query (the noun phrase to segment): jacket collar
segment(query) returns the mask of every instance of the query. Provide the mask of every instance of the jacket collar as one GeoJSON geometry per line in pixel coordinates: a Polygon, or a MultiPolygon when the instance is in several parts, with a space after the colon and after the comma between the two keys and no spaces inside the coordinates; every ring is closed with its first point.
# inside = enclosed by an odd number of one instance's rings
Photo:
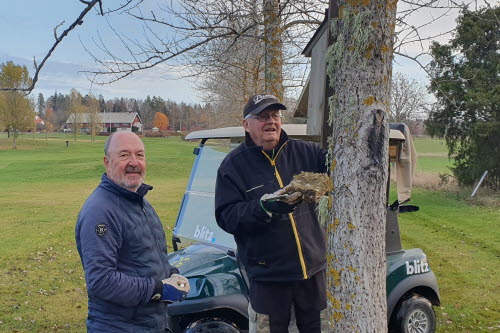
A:
{"type": "MultiPolygon", "coordinates": [[[[286,132],[281,128],[280,138],[278,143],[277,146],[272,150],[278,151],[284,143],[288,141],[288,136],[286,132]]],[[[263,146],[258,146],[254,143],[249,134],[245,130],[245,142],[248,148],[259,148],[259,150],[263,150],[263,146]]]]}
{"type": "Polygon", "coordinates": [[[109,178],[105,172],[102,176],[101,183],[99,186],[109,191],[113,192],[133,201],[138,201],[142,202],[146,193],[154,188],[150,185],[144,184],[141,185],[136,192],[130,191],[118,185],[109,178]]]}

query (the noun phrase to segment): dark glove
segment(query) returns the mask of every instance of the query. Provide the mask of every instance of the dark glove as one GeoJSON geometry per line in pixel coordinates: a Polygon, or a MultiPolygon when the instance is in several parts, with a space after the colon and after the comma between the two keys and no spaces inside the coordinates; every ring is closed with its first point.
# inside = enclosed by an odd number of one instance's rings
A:
{"type": "Polygon", "coordinates": [[[286,188],[283,188],[271,194],[267,194],[263,195],[260,201],[261,207],[269,214],[277,215],[280,214],[287,214],[293,212],[297,205],[301,203],[302,199],[302,192],[295,192],[286,196],[286,188]]]}
{"type": "Polygon", "coordinates": [[[183,276],[178,274],[172,274],[169,278],[162,280],[163,286],[161,300],[165,302],[170,303],[177,302],[185,299],[190,289],[189,281],[183,276]]]}
{"type": "Polygon", "coordinates": [[[265,211],[274,215],[283,214],[287,214],[293,212],[297,205],[289,204],[285,202],[279,201],[262,201],[261,199],[261,206],[265,211]]]}

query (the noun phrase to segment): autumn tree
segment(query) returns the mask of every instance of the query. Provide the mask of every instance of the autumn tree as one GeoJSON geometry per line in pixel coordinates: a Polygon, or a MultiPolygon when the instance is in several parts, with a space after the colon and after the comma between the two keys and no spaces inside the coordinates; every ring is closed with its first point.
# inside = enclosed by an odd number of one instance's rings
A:
{"type": "Polygon", "coordinates": [[[6,129],[5,120],[3,114],[4,110],[6,109],[5,104],[5,98],[4,94],[0,94],[0,131],[4,131],[6,129]]]}
{"type": "Polygon", "coordinates": [[[154,117],[154,121],[153,123],[154,127],[157,127],[160,131],[164,131],[167,130],[169,123],[168,117],[164,114],[159,112],[156,112],[154,117]]]}
{"type": "MultiPolygon", "coordinates": [[[[30,101],[20,90],[8,90],[6,91],[0,91],[0,123],[13,137],[13,149],[17,149],[17,142],[18,134],[22,131],[33,129],[35,115],[34,110],[30,101]]],[[[17,66],[12,61],[8,61],[0,66],[0,87],[13,87],[21,89],[31,85],[32,82],[27,69],[25,66],[17,66]]]]}
{"type": "Polygon", "coordinates": [[[48,138],[48,132],[52,132],[55,130],[56,116],[50,105],[46,104],[45,117],[45,125],[46,141],[48,138]]]}
{"type": "Polygon", "coordinates": [[[76,90],[72,89],[69,96],[69,116],[68,121],[70,125],[73,132],[74,141],[76,141],[82,127],[84,119],[84,112],[85,110],[82,104],[82,97],[80,93],[76,90]]]}
{"type": "Polygon", "coordinates": [[[432,74],[431,88],[438,100],[438,108],[431,113],[427,124],[431,134],[445,138],[450,154],[454,160],[453,172],[461,184],[472,185],[487,169],[489,183],[493,188],[500,189],[500,79],[499,75],[500,63],[500,6],[473,11],[464,10],[458,20],[457,31],[448,44],[433,43],[432,48],[433,61],[431,62],[432,74]]]}
{"type": "Polygon", "coordinates": [[[385,190],[388,174],[388,118],[390,102],[390,88],[393,54],[394,32],[396,21],[396,1],[353,1],[337,0],[338,16],[330,21],[333,41],[327,52],[327,70],[329,83],[333,93],[329,99],[331,134],[328,141],[329,163],[334,186],[331,197],[330,218],[327,229],[328,238],[327,269],[327,297],[329,304],[329,321],[332,332],[387,332],[385,281],[386,277],[385,248],[386,195],[385,190]]]}
{"type": "Polygon", "coordinates": [[[69,115],[69,100],[68,96],[61,93],[56,92],[51,97],[50,95],[46,102],[46,106],[52,110],[54,115],[54,119],[53,123],[56,130],[62,128],[66,123],[68,119],[69,115]]]}
{"type": "Polygon", "coordinates": [[[84,101],[85,108],[86,122],[88,125],[88,130],[91,137],[91,141],[95,141],[95,136],[102,130],[102,126],[103,120],[101,116],[100,109],[100,105],[99,100],[92,95],[93,94],[89,94],[85,96],[84,101]]]}

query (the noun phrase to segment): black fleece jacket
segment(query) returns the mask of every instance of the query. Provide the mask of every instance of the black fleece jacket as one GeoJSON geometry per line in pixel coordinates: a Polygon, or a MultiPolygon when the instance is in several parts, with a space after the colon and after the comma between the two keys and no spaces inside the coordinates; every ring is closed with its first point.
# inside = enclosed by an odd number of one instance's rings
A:
{"type": "Polygon", "coordinates": [[[226,231],[234,235],[239,255],[250,279],[258,281],[291,281],[309,278],[326,267],[325,252],[325,232],[319,224],[315,212],[315,205],[303,202],[295,210],[293,214],[272,216],[272,218],[261,208],[260,199],[264,194],[274,192],[290,183],[294,175],[298,174],[302,171],[311,172],[326,172],[326,153],[317,144],[288,138],[287,134],[281,129],[280,142],[274,150],[265,154],[263,147],[255,145],[248,135],[245,142],[228,154],[219,167],[215,192],[215,214],[218,225],[226,231]]]}

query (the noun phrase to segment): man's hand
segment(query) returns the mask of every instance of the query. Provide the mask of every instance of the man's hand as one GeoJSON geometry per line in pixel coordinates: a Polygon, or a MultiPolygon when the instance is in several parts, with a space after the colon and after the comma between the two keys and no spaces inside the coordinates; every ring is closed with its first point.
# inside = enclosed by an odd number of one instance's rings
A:
{"type": "Polygon", "coordinates": [[[188,279],[181,275],[177,274],[172,274],[169,278],[162,280],[163,286],[162,296],[161,300],[168,303],[171,303],[183,300],[187,297],[186,296],[190,289],[190,287],[188,279]]]}
{"type": "Polygon", "coordinates": [[[279,214],[287,214],[293,212],[297,205],[301,203],[302,199],[302,192],[296,192],[289,194],[287,194],[288,187],[285,187],[271,194],[266,194],[262,196],[260,202],[262,207],[267,213],[276,215],[279,214]]]}

